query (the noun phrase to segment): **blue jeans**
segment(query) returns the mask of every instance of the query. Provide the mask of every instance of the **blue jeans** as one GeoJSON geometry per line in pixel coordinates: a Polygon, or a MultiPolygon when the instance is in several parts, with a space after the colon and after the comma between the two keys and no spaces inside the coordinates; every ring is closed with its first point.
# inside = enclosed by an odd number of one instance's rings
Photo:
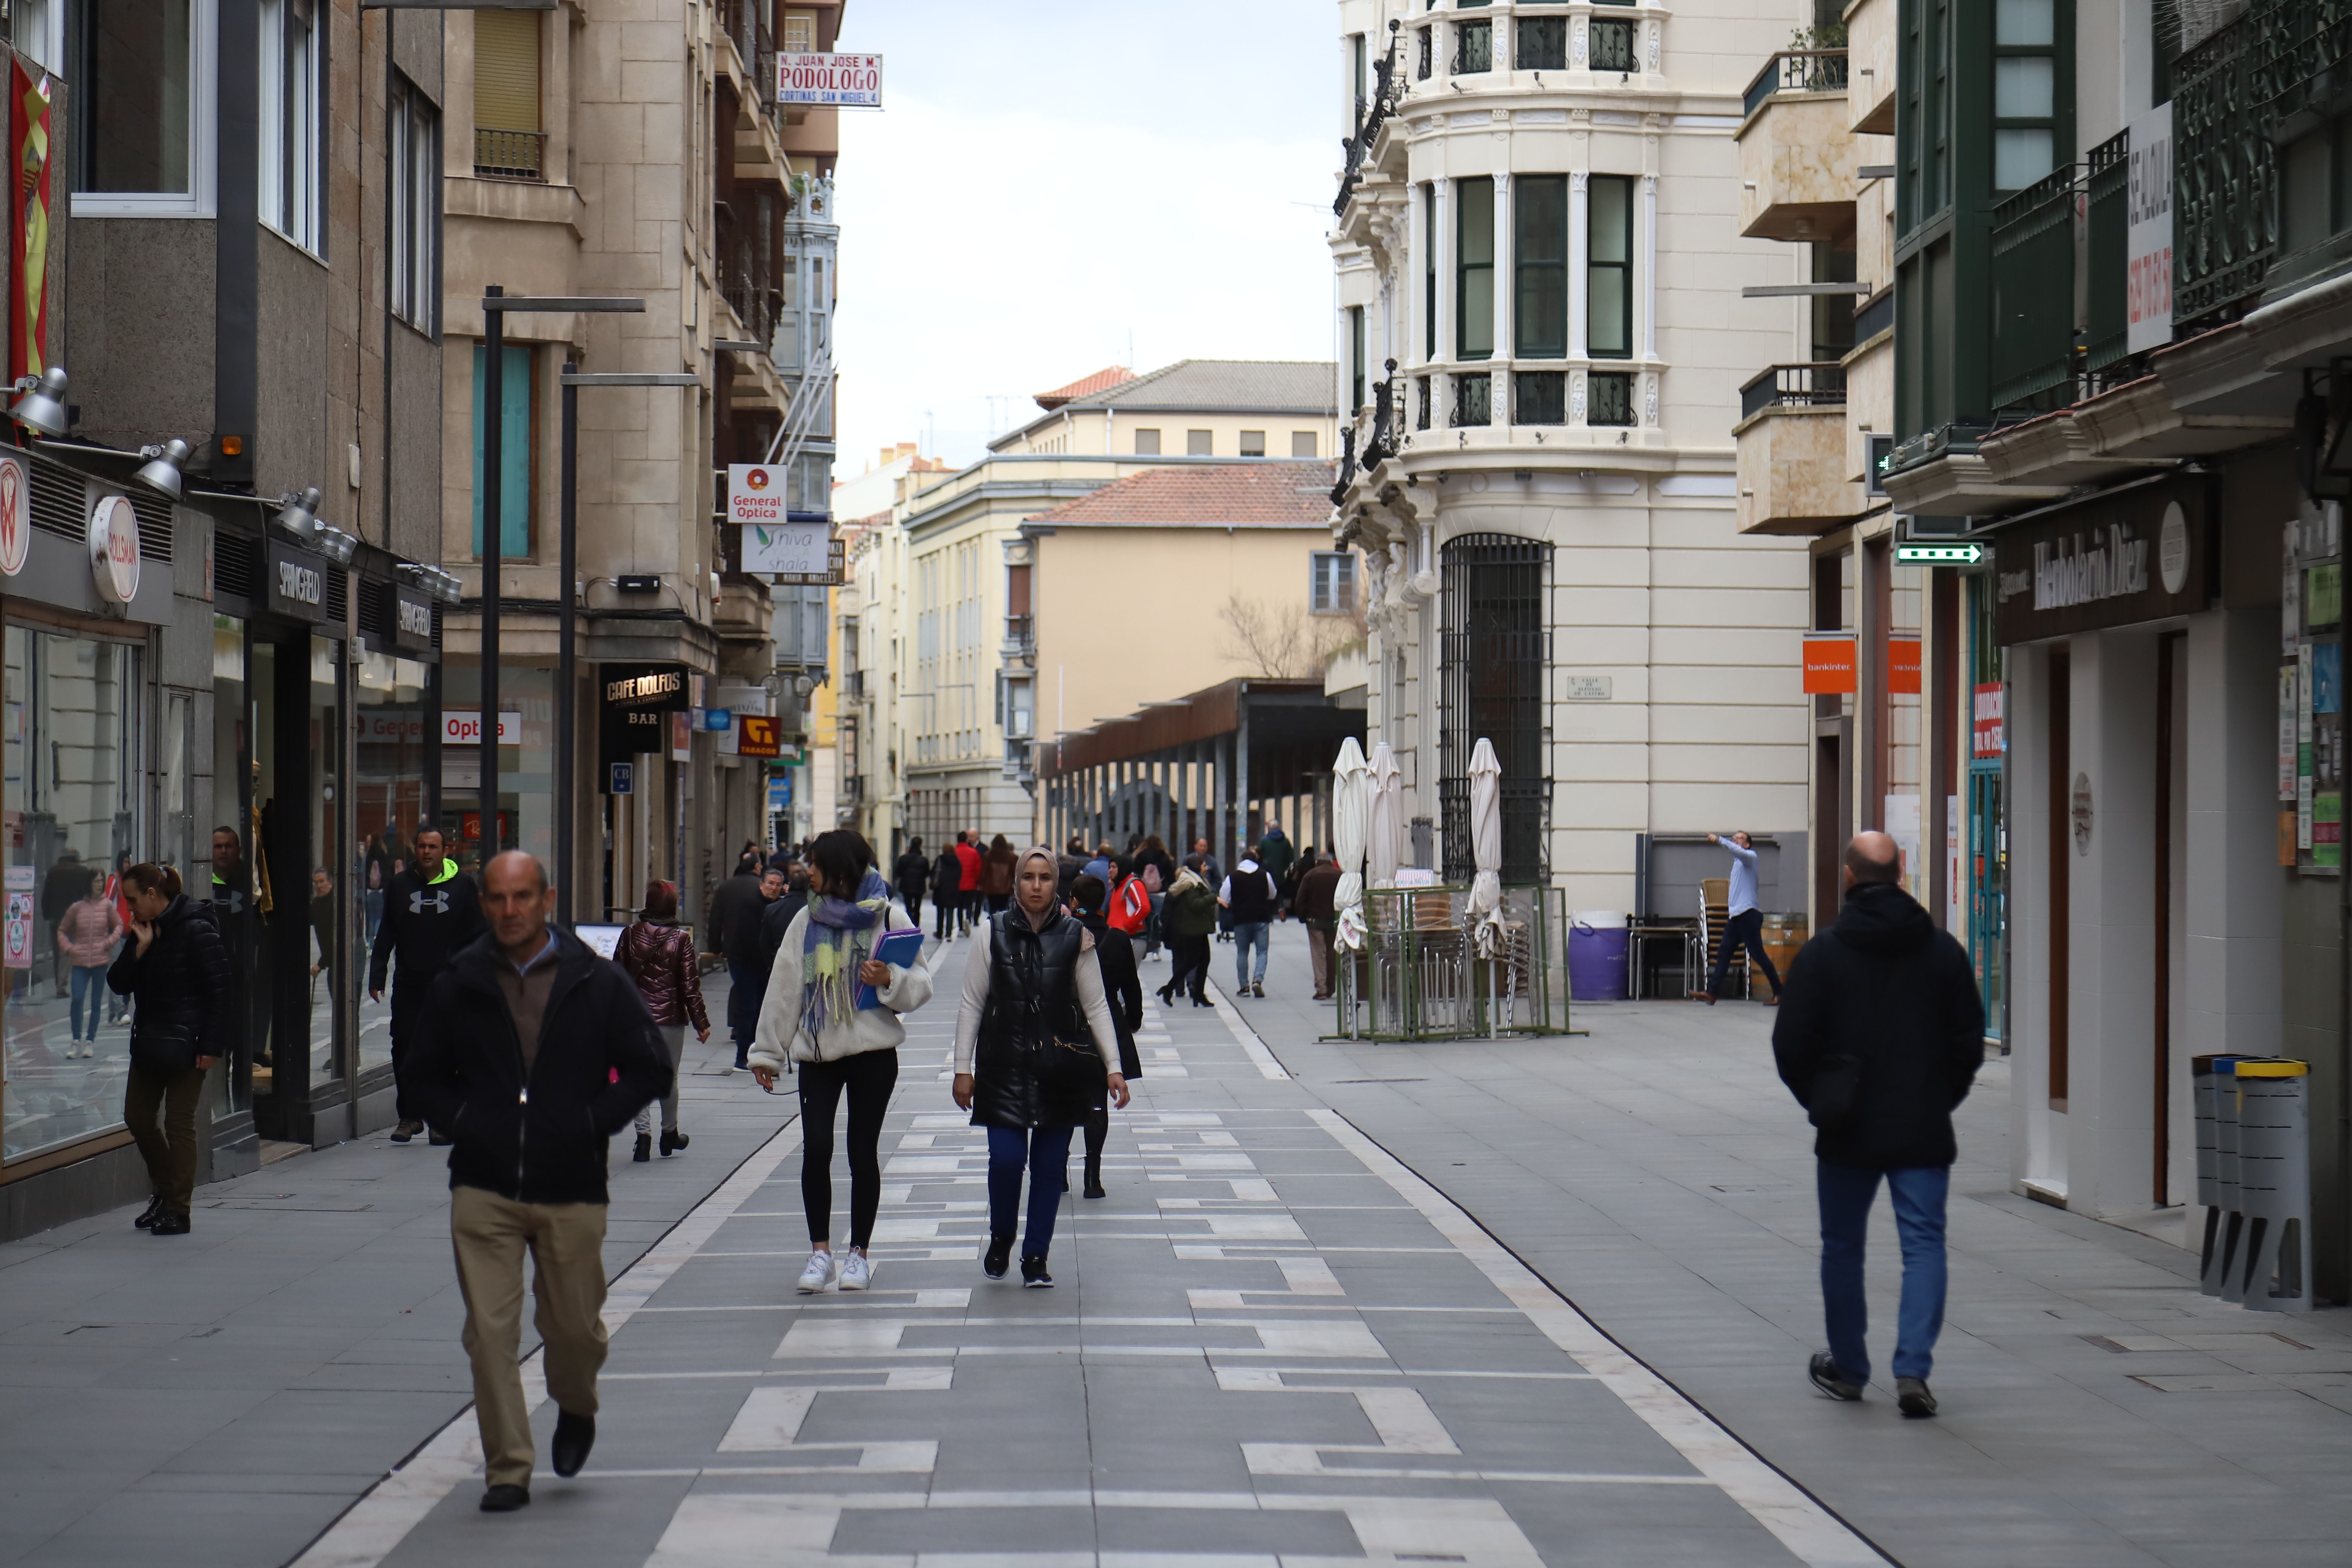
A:
{"type": "Polygon", "coordinates": [[[987,1127],[989,1152],[988,1185],[992,1237],[1009,1237],[1013,1235],[1024,1163],[1028,1168],[1030,1187],[1026,1234],[1020,1247],[1021,1258],[1043,1258],[1048,1253],[1066,1175],[1074,1127],[1022,1128],[987,1127]]]}
{"type": "Polygon", "coordinates": [[[1839,1166],[1822,1161],[1816,1169],[1822,1245],[1821,1269],[1829,1348],[1841,1375],[1858,1384],[1868,1381],[1867,1314],[1864,1285],[1864,1246],[1868,1216],[1882,1176],[1889,1189],[1904,1262],[1893,1375],[1927,1380],[1932,1365],[1932,1352],[1942,1325],[1947,1286],[1945,1236],[1949,1167],[1923,1167],[1884,1170],[1839,1166]]]}
{"type": "Polygon", "coordinates": [[[71,1038],[95,1041],[100,1025],[104,1000],[107,994],[106,980],[109,965],[77,966],[71,968],[70,994],[71,1038]],[[84,1034],[82,1020],[86,994],[89,997],[89,1030],[84,1034]]]}
{"type": "Polygon", "coordinates": [[[1255,950],[1255,982],[1262,983],[1265,973],[1270,947],[1271,922],[1264,921],[1235,922],[1233,928],[1235,950],[1236,984],[1246,986],[1253,983],[1248,958],[1254,945],[1255,950]]]}
{"type": "Polygon", "coordinates": [[[756,963],[730,959],[727,963],[730,984],[729,998],[729,1026],[739,1057],[754,1042],[759,1015],[763,1001],[767,973],[756,963]]]}

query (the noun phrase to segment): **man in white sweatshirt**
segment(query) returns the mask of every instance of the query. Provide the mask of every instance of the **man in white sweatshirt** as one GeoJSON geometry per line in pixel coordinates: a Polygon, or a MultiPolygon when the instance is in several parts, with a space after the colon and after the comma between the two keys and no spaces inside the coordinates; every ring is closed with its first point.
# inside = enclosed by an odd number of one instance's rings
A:
{"type": "Polygon", "coordinates": [[[1709,833],[1708,840],[1727,849],[1733,858],[1727,903],[1727,915],[1718,951],[1705,991],[1692,994],[1692,1001],[1715,1005],[1735,952],[1743,945],[1764,973],[1772,992],[1767,1005],[1777,1005],[1780,998],[1781,980],[1760,940],[1761,911],[1759,906],[1758,878],[1759,856],[1747,831],[1737,831],[1727,839],[1709,833]]]}

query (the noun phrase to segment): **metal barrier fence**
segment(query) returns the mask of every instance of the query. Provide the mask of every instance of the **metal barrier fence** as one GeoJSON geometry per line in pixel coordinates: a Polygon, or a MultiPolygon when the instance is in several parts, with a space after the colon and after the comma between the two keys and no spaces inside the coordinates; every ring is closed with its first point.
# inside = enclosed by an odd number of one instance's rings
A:
{"type": "Polygon", "coordinates": [[[1566,969],[1568,921],[1564,891],[1542,886],[1506,886],[1498,912],[1501,927],[1495,957],[1480,958],[1467,916],[1470,889],[1464,886],[1370,889],[1365,893],[1366,946],[1360,952],[1336,954],[1337,1037],[1396,1041],[1483,1038],[1506,1034],[1538,1035],[1570,1033],[1570,1000],[1566,969]]]}

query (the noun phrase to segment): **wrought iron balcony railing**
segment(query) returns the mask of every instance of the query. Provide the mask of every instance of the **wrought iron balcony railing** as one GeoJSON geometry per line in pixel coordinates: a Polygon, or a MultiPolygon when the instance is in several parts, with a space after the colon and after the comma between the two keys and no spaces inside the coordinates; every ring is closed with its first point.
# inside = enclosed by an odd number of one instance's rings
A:
{"type": "Polygon", "coordinates": [[[2271,0],[2253,8],[2245,20],[2252,25],[2249,81],[2255,106],[2282,132],[2279,141],[2291,140],[2305,127],[2297,122],[2307,115],[2313,122],[2340,100],[2347,64],[2352,64],[2352,8],[2339,0],[2271,0]]]}
{"type": "Polygon", "coordinates": [[[2086,247],[2087,320],[2084,330],[2084,374],[2097,377],[2126,356],[2128,336],[2126,247],[2129,132],[2127,129],[2091,150],[2087,159],[2086,247]]]}
{"type": "Polygon", "coordinates": [[[1454,399],[1451,425],[1454,427],[1479,427],[1492,424],[1492,376],[1490,373],[1457,374],[1454,378],[1454,399]]]}
{"type": "Polygon", "coordinates": [[[1391,20],[1390,43],[1381,59],[1376,64],[1374,88],[1368,106],[1360,97],[1357,131],[1344,142],[1345,166],[1334,205],[1335,215],[1343,214],[1355,185],[1360,181],[1362,165],[1385,121],[1394,110],[1403,85],[1397,69],[1398,22],[1391,20]]]}
{"type": "Polygon", "coordinates": [[[2071,402],[2076,345],[2074,310],[2074,222],[2079,170],[2069,163],[1999,204],[1994,209],[1991,236],[1992,325],[1990,401],[1995,411],[2036,411],[2071,402]]]}
{"type": "Polygon", "coordinates": [[[1559,426],[1567,424],[1567,374],[1563,371],[1518,371],[1512,375],[1512,424],[1518,426],[1559,426]]]}
{"type": "MultiPolygon", "coordinates": [[[[1846,377],[1843,368],[1832,361],[1771,365],[1741,387],[1742,418],[1749,417],[1768,407],[1838,407],[1846,403],[1846,377]]],[[[1596,416],[1593,423],[1603,423],[1596,416]]]]}
{"type": "Polygon", "coordinates": [[[1630,73],[1639,69],[1638,29],[1635,23],[1625,19],[1592,17],[1588,22],[1590,68],[1595,71],[1630,73]]]}
{"type": "MultiPolygon", "coordinates": [[[[2263,57],[2259,47],[2284,14],[2301,7],[2272,0],[2188,50],[2174,63],[2174,203],[2175,243],[2174,321],[2179,325],[2224,315],[2258,295],[2279,248],[2279,166],[2269,118],[2258,100],[2257,60],[2287,62],[2303,57],[2292,48],[2263,57]]],[[[2293,66],[2280,63],[2275,79],[2284,83],[2293,66]]],[[[2281,86],[2279,98],[2290,98],[2296,88],[2281,86]]]]}
{"type": "Polygon", "coordinates": [[[1635,423],[1633,388],[1634,377],[1631,372],[1594,372],[1588,375],[1590,405],[1588,423],[1596,426],[1633,426],[1635,423]]]}
{"type": "Polygon", "coordinates": [[[475,132],[474,171],[477,177],[543,182],[545,132],[477,128],[475,132]]]}
{"type": "Polygon", "coordinates": [[[1396,362],[1391,359],[1385,361],[1387,378],[1375,384],[1375,415],[1371,432],[1362,449],[1362,466],[1367,468],[1374,468],[1396,455],[1397,428],[1396,362]]]}
{"type": "Polygon", "coordinates": [[[1848,51],[1841,48],[1823,50],[1787,50],[1774,54],[1748,86],[1743,96],[1743,114],[1752,115],[1774,94],[1786,91],[1843,91],[1848,87],[1848,51]]]}

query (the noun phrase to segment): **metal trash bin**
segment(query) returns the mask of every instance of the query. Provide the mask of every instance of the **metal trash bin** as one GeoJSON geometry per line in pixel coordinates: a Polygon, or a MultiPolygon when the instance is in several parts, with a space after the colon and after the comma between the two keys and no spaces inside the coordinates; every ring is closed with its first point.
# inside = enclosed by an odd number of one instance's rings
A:
{"type": "Polygon", "coordinates": [[[2233,1063],[2238,1108],[2240,1210],[2246,1223],[2242,1241],[2242,1262],[2230,1296],[2252,1310],[2306,1311],[2312,1310],[2308,1101],[2308,1063],[2284,1058],[2252,1058],[2233,1063]]]}
{"type": "Polygon", "coordinates": [[[2197,1199],[2206,1211],[2200,1258],[2200,1289],[2208,1296],[2221,1297],[2241,1227],[2234,1156],[2224,1177],[2220,1121],[2223,1082],[2231,1085],[2227,1097],[2232,1124],[2231,1147],[2235,1148],[2234,1122],[2236,1108],[2233,1079],[2225,1077],[2225,1065],[2244,1058],[2230,1053],[2191,1058],[2196,1146],[2197,1199]]]}

